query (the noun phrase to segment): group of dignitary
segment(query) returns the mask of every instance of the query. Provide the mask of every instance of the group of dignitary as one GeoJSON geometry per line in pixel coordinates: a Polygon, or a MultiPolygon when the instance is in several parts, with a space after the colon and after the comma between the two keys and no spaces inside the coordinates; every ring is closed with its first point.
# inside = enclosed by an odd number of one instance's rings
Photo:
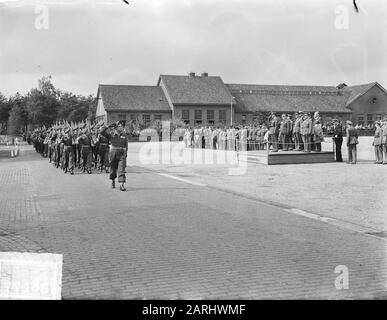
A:
{"type": "Polygon", "coordinates": [[[221,128],[213,128],[209,126],[192,128],[187,128],[184,137],[185,147],[206,148],[225,150],[238,150],[242,151],[257,150],[264,150],[271,147],[271,152],[278,152],[279,148],[285,151],[291,150],[309,152],[314,151],[321,152],[321,144],[324,140],[321,119],[318,112],[314,113],[313,120],[311,113],[299,111],[295,113],[293,118],[290,114],[283,114],[279,118],[275,113],[271,113],[267,124],[243,126],[233,126],[221,128]]]}
{"type": "Polygon", "coordinates": [[[68,124],[67,122],[53,125],[47,129],[44,127],[35,129],[31,136],[31,140],[37,152],[41,153],[43,157],[48,157],[50,163],[54,163],[55,167],[60,168],[66,173],[73,175],[76,168],[80,169],[81,172],[91,174],[93,168],[97,169],[101,172],[109,173],[109,177],[112,181],[112,188],[115,188],[115,180],[118,175],[118,181],[121,191],[126,191],[125,185],[126,179],[125,173],[127,152],[127,147],[128,143],[123,123],[119,122],[111,124],[108,126],[101,122],[92,124],[90,123],[68,124]]]}

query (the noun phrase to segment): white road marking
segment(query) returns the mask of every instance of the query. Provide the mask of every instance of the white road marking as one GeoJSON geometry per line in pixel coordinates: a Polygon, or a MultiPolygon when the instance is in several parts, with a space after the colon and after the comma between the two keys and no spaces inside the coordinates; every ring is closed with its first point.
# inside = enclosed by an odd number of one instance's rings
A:
{"type": "Polygon", "coordinates": [[[156,173],[159,175],[167,177],[173,179],[190,184],[198,186],[202,186],[203,187],[207,186],[206,184],[202,184],[202,183],[195,182],[182,178],[174,176],[169,174],[163,173],[156,173]]]}
{"type": "Polygon", "coordinates": [[[312,213],[307,212],[296,208],[291,208],[293,209],[285,209],[287,212],[299,215],[313,219],[318,220],[325,222],[331,221],[335,221],[336,219],[326,217],[322,216],[312,213]]]}

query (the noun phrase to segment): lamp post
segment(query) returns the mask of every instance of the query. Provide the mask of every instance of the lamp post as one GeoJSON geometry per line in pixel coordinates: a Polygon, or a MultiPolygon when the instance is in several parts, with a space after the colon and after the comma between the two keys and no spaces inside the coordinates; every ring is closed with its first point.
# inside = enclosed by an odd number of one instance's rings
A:
{"type": "Polygon", "coordinates": [[[235,98],[233,95],[231,98],[231,104],[230,102],[231,108],[231,113],[230,124],[232,127],[233,123],[233,102],[235,99],[235,98]]]}

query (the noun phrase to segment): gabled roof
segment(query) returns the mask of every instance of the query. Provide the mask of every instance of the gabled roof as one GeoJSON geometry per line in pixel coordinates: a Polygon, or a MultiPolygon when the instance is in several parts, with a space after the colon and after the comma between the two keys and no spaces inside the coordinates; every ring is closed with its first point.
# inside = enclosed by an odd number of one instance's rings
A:
{"type": "Polygon", "coordinates": [[[357,85],[344,87],[342,90],[350,93],[350,96],[347,102],[347,106],[349,105],[361,96],[367,92],[373,87],[376,85],[381,88],[385,93],[387,91],[377,82],[373,82],[367,84],[357,85]]]}
{"type": "Polygon", "coordinates": [[[346,103],[350,95],[350,92],[342,92],[333,86],[293,86],[271,85],[232,84],[226,84],[232,94],[236,99],[236,112],[243,112],[270,111],[278,112],[283,111],[291,112],[300,111],[308,111],[312,112],[316,111],[325,112],[340,112],[347,113],[352,112],[346,108],[346,103]]]}
{"type": "Polygon", "coordinates": [[[112,110],[149,111],[171,111],[168,103],[161,87],[155,86],[120,85],[105,85],[99,84],[98,95],[97,93],[98,98],[102,97],[104,106],[107,111],[112,110]]]}
{"type": "Polygon", "coordinates": [[[230,105],[231,101],[231,96],[227,88],[219,76],[196,76],[170,75],[160,75],[158,82],[159,86],[161,81],[162,81],[167,91],[172,103],[176,105],[230,105]]]}

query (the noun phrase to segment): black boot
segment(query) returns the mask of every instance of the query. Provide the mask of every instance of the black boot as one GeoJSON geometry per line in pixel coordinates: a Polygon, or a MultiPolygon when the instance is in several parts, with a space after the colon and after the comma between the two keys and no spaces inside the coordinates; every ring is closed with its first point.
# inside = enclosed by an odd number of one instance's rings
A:
{"type": "Polygon", "coordinates": [[[111,185],[114,190],[115,187],[115,180],[112,180],[112,185],[111,185]]]}
{"type": "Polygon", "coordinates": [[[124,187],[124,183],[121,183],[120,186],[120,190],[122,191],[126,191],[126,188],[124,187]]]}

